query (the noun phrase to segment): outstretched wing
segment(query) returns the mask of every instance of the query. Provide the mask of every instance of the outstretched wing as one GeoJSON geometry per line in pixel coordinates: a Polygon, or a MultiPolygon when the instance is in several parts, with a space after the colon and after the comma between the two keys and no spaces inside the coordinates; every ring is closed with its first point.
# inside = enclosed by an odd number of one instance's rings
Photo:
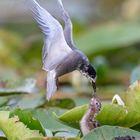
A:
{"type": "Polygon", "coordinates": [[[75,49],[77,49],[74,47],[73,36],[72,34],[73,34],[72,30],[73,26],[72,28],[72,23],[69,15],[66,10],[65,10],[63,5],[62,0],[58,0],[58,2],[61,12],[62,19],[63,19],[65,24],[64,29],[64,33],[65,39],[70,48],[75,49]]]}
{"type": "Polygon", "coordinates": [[[53,17],[52,17],[50,13],[39,5],[36,0],[27,0],[28,5],[30,9],[32,12],[34,18],[37,22],[40,28],[44,35],[44,46],[42,51],[43,63],[43,69],[47,71],[49,71],[53,69],[55,69],[56,66],[60,64],[58,63],[62,60],[72,51],[68,46],[65,40],[62,27],[58,21],[53,17]]]}

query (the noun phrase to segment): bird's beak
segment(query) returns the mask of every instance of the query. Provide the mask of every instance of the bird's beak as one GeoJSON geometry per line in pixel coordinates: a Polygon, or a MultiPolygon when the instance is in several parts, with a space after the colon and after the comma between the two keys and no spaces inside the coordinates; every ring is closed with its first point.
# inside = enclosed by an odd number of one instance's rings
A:
{"type": "Polygon", "coordinates": [[[91,82],[96,83],[96,77],[91,80],[93,81],[91,82]]]}
{"type": "Polygon", "coordinates": [[[94,68],[93,68],[91,64],[88,65],[87,74],[88,74],[93,88],[94,92],[96,92],[96,72],[94,68]]]}
{"type": "Polygon", "coordinates": [[[96,80],[94,81],[92,81],[92,86],[95,94],[96,92],[96,80]]]}

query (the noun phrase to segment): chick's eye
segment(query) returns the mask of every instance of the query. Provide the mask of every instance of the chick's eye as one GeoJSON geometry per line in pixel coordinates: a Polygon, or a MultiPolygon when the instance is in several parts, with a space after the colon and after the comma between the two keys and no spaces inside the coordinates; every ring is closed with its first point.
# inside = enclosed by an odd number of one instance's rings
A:
{"type": "Polygon", "coordinates": [[[101,104],[98,102],[96,102],[96,105],[99,110],[101,108],[101,104]]]}

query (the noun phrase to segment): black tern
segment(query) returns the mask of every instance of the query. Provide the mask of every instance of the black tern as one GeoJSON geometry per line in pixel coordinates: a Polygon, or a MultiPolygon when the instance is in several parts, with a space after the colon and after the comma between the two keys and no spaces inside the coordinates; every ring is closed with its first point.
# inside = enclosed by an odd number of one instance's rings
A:
{"type": "Polygon", "coordinates": [[[64,8],[61,0],[57,0],[58,5],[60,9],[60,13],[61,17],[64,22],[64,29],[57,19],[56,19],[46,10],[40,6],[36,0],[27,0],[28,4],[29,7],[32,13],[34,19],[35,19],[44,35],[44,45],[42,51],[43,70],[47,71],[47,93],[46,97],[48,101],[56,91],[58,86],[58,77],[71,72],[75,70],[79,71],[89,79],[92,84],[94,91],[96,91],[96,83],[95,85],[96,79],[96,72],[95,70],[89,62],[89,61],[86,55],[78,49],[77,48],[76,49],[73,41],[72,32],[72,23],[69,15],[65,9],[64,8]]]}

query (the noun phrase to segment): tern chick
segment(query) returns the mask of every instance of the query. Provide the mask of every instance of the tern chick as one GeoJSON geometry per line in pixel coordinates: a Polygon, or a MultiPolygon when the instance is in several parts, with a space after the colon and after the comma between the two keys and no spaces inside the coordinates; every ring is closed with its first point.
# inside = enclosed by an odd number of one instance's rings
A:
{"type": "Polygon", "coordinates": [[[46,10],[40,6],[36,0],[28,0],[27,2],[30,9],[33,15],[34,19],[35,19],[44,35],[44,44],[42,52],[43,68],[44,70],[48,72],[47,75],[47,93],[46,98],[49,100],[56,91],[58,86],[58,77],[73,71],[75,70],[79,70],[83,75],[86,75],[92,84],[94,91],[96,91],[96,87],[95,83],[96,79],[96,72],[95,70],[89,62],[89,61],[85,54],[76,48],[73,42],[72,33],[72,23],[70,18],[69,15],[64,8],[61,0],[57,0],[60,11],[61,17],[65,23],[64,27],[64,31],[60,23],[46,10]]]}

